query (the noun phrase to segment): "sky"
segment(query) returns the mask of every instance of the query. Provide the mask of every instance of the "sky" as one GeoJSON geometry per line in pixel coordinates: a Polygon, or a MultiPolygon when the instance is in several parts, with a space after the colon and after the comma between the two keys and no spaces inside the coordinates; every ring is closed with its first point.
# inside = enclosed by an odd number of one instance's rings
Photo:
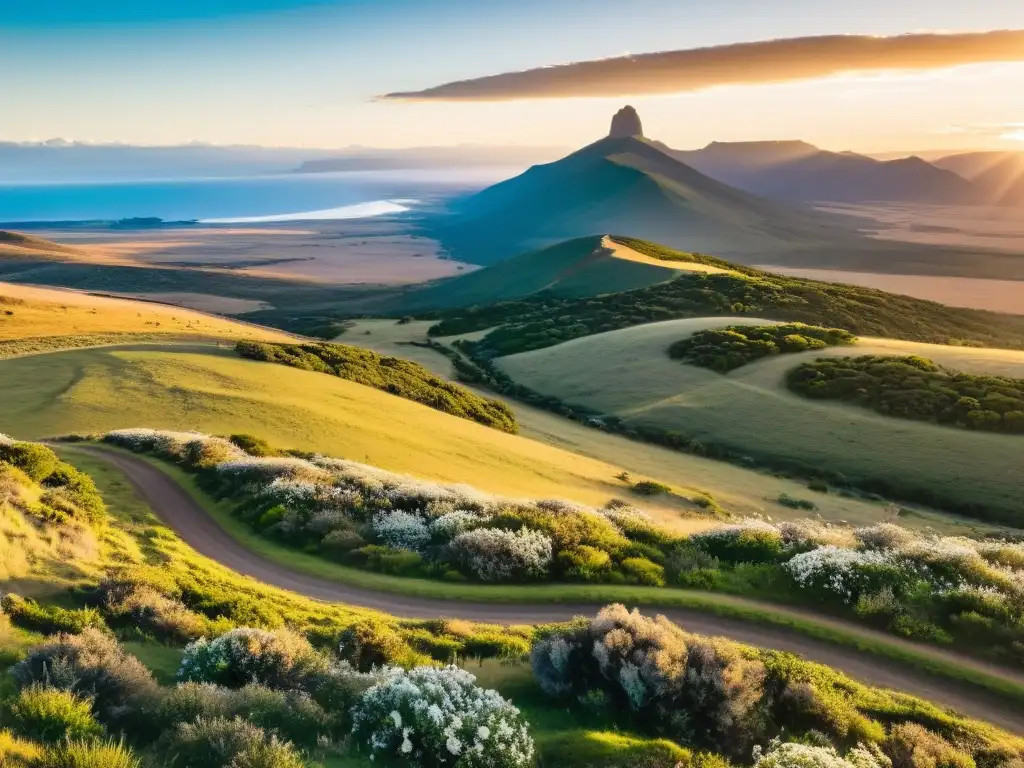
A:
{"type": "Polygon", "coordinates": [[[577,146],[602,136],[614,111],[628,101],[640,111],[647,135],[679,148],[698,147],[708,142],[800,138],[833,150],[882,151],[1024,147],[1024,62],[991,62],[913,72],[858,72],[765,84],[738,83],[685,92],[484,101],[382,100],[383,94],[427,90],[449,82],[578,61],[816,35],[882,35],[1024,29],[1024,2],[1017,0],[861,0],[854,3],[815,0],[309,0],[0,0],[0,140],[68,140],[154,144],[201,142],[305,147],[454,145],[463,143],[577,146]]]}

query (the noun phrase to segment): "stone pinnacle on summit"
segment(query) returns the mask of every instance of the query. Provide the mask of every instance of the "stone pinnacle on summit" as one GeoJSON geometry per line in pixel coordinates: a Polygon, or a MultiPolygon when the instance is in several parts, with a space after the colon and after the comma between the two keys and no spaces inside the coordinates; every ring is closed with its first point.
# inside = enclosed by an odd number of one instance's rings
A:
{"type": "Polygon", "coordinates": [[[632,106],[625,106],[616,113],[612,119],[609,137],[614,138],[643,137],[643,131],[641,121],[637,112],[632,106]]]}

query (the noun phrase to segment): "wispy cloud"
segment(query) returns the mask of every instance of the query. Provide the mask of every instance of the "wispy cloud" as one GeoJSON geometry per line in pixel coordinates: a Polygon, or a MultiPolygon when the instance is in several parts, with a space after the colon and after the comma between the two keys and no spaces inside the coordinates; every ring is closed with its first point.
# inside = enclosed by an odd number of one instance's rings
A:
{"type": "Polygon", "coordinates": [[[687,92],[725,85],[754,85],[820,78],[853,72],[926,71],[978,63],[1024,61],[1024,30],[998,30],[989,32],[948,34],[919,33],[888,37],[854,36],[827,36],[792,38],[683,50],[631,55],[551,66],[448,83],[419,91],[390,93],[382,98],[398,100],[489,101],[576,97],[606,97],[687,92]]]}

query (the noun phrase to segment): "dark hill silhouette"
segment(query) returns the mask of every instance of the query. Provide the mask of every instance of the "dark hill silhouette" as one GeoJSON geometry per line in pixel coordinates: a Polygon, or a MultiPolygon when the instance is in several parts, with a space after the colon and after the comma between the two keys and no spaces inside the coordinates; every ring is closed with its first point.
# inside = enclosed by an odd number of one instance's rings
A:
{"type": "Polygon", "coordinates": [[[620,135],[631,129],[633,115],[626,121],[617,116],[617,134],[598,141],[556,162],[532,167],[524,173],[454,204],[457,217],[436,227],[433,233],[456,257],[484,265],[565,239],[612,231],[655,240],[688,250],[743,257],[810,247],[853,236],[829,217],[760,198],[715,180],[677,159],[653,142],[636,135],[620,135]]]}
{"type": "Polygon", "coordinates": [[[779,200],[804,202],[825,201],[854,203],[899,201],[937,204],[972,204],[980,201],[979,191],[969,180],[951,170],[938,167],[918,157],[881,161],[858,153],[825,151],[803,141],[715,143],[702,149],[689,151],[670,150],[673,156],[714,178],[752,193],[779,200]]]}

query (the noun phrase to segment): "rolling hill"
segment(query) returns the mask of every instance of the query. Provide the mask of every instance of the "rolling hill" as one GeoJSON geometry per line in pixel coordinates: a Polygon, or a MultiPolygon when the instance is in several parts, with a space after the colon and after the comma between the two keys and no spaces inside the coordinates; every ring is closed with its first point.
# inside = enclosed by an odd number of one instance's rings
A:
{"type": "Polygon", "coordinates": [[[81,254],[78,249],[26,234],[5,230],[0,230],[0,258],[22,259],[69,260],[81,254]]]}
{"type": "Polygon", "coordinates": [[[579,338],[551,347],[496,359],[496,366],[517,383],[568,404],[622,420],[626,428],[662,430],[723,447],[768,465],[812,472],[824,470],[841,475],[856,486],[890,490],[900,496],[929,497],[947,509],[974,510],[988,519],[1021,524],[1020,502],[1024,481],[1016,470],[1021,439],[1015,436],[956,430],[934,424],[896,419],[840,403],[804,399],[785,389],[785,373],[802,362],[828,356],[863,355],[919,355],[962,371],[1024,378],[1024,352],[940,346],[865,337],[855,345],[776,356],[723,374],[670,359],[667,347],[698,330],[739,324],[756,325],[762,321],[745,316],[702,318],[651,323],[579,338]]]}
{"type": "Polygon", "coordinates": [[[999,205],[1024,206],[1024,152],[975,152],[948,156],[935,161],[935,165],[956,173],[972,181],[983,196],[983,201],[989,204],[999,205]]]}
{"type": "Polygon", "coordinates": [[[478,271],[407,290],[395,304],[406,312],[492,303],[542,293],[553,296],[584,297],[644,287],[668,281],[688,271],[715,272],[721,269],[697,262],[656,258],[639,252],[606,236],[595,235],[570,240],[551,246],[515,256],[478,271]]]}
{"type": "Polygon", "coordinates": [[[932,204],[970,204],[981,202],[981,192],[975,185],[951,168],[938,167],[918,157],[912,157],[883,161],[856,153],[826,151],[801,141],[714,143],[698,150],[686,151],[670,150],[673,157],[720,181],[767,198],[790,201],[823,201],[853,203],[872,202],[912,202],[932,204]]]}
{"type": "Polygon", "coordinates": [[[619,131],[553,163],[538,166],[454,204],[454,220],[436,222],[432,232],[456,257],[476,263],[488,264],[565,239],[612,231],[655,240],[690,250],[720,254],[751,255],[811,247],[858,238],[830,218],[757,197],[714,180],[682,162],[640,135],[623,135],[619,131]]]}

